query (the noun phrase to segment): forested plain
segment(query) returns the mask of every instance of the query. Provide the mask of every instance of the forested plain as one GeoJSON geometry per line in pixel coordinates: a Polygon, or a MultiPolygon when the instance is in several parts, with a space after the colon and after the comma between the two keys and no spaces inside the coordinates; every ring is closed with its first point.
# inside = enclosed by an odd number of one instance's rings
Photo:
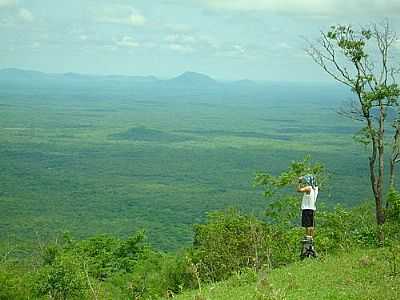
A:
{"type": "Polygon", "coordinates": [[[360,128],[357,123],[337,114],[338,109],[351,100],[351,92],[333,85],[321,83],[233,82],[218,82],[198,74],[188,73],[171,80],[159,80],[152,78],[95,77],[67,74],[37,79],[35,74],[23,74],[22,78],[13,78],[20,73],[14,70],[13,76],[0,76],[0,238],[1,247],[16,245],[20,255],[26,255],[34,244],[53,239],[62,232],[69,231],[75,238],[85,238],[97,234],[110,233],[124,237],[144,228],[151,244],[160,250],[175,250],[191,243],[193,223],[203,223],[209,211],[233,207],[262,218],[268,203],[260,189],[254,186],[255,173],[264,170],[278,175],[293,160],[298,160],[307,155],[324,164],[330,172],[329,186],[320,192],[319,204],[331,207],[339,203],[350,207],[371,198],[367,175],[367,153],[363,147],[353,142],[353,135],[360,128]]]}

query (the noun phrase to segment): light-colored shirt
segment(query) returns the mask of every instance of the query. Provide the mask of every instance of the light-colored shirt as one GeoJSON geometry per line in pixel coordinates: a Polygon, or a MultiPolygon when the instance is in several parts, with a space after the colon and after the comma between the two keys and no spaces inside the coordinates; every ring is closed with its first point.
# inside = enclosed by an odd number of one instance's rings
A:
{"type": "Polygon", "coordinates": [[[317,199],[318,193],[318,187],[313,188],[310,186],[309,186],[311,189],[310,193],[304,193],[303,196],[301,207],[302,210],[306,209],[315,210],[316,210],[316,206],[315,204],[317,199]]]}

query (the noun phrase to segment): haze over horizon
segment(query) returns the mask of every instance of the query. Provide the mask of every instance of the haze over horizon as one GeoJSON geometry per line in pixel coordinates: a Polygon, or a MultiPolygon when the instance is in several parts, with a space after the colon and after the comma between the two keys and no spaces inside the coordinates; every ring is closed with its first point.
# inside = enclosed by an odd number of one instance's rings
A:
{"type": "MultiPolygon", "coordinates": [[[[46,0],[0,0],[0,37],[4,46],[0,48],[0,68],[16,68],[53,73],[75,73],[101,75],[125,75],[140,76],[153,75],[160,78],[172,78],[187,71],[198,72],[220,80],[238,80],[243,79],[285,81],[326,81],[330,80],[311,60],[304,52],[306,44],[304,37],[311,40],[318,38],[320,30],[327,30],[331,24],[349,23],[355,26],[388,20],[395,31],[400,27],[400,3],[394,0],[374,1],[350,0],[294,0],[284,1],[249,0],[245,1],[207,0],[180,1],[174,0],[155,0],[150,4],[143,0],[132,1],[126,0],[113,1],[73,0],[67,2],[46,0]]],[[[400,39],[396,44],[396,51],[400,51],[400,39]]]]}

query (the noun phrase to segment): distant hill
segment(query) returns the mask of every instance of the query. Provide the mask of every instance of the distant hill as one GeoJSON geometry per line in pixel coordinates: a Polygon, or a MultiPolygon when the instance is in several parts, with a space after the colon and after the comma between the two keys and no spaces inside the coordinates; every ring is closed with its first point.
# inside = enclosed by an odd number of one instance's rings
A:
{"type": "Polygon", "coordinates": [[[219,83],[218,82],[210,77],[206,75],[200,73],[192,72],[186,72],[174,78],[165,81],[165,83],[170,84],[182,86],[199,86],[216,85],[219,83]]]}
{"type": "Polygon", "coordinates": [[[305,83],[297,83],[281,81],[269,82],[254,81],[246,79],[233,81],[217,80],[205,74],[189,71],[170,79],[160,79],[154,76],[101,75],[94,75],[75,73],[50,73],[12,68],[0,69],[0,84],[3,88],[8,88],[15,92],[19,90],[26,92],[23,88],[34,88],[36,93],[40,91],[54,96],[57,93],[66,93],[81,92],[90,90],[91,95],[103,95],[112,90],[125,96],[134,95],[138,98],[155,98],[172,99],[186,99],[190,96],[197,101],[206,102],[213,98],[213,102],[217,101],[239,99],[256,99],[264,101],[268,98],[278,102],[284,99],[294,99],[313,98],[319,101],[325,101],[329,98],[333,98],[337,102],[349,98],[348,90],[335,84],[305,83]]]}
{"type": "Polygon", "coordinates": [[[64,73],[46,73],[38,71],[25,70],[21,69],[13,68],[8,68],[6,69],[0,69],[0,81],[20,81],[31,80],[35,81],[50,80],[57,80],[61,81],[65,80],[70,81],[102,81],[106,80],[113,81],[121,81],[144,82],[155,82],[159,80],[153,76],[134,76],[112,75],[90,75],[70,72],[64,73]]]}
{"type": "Polygon", "coordinates": [[[169,84],[195,85],[216,84],[217,81],[206,75],[194,72],[186,72],[172,79],[161,80],[154,76],[138,76],[116,75],[90,75],[70,72],[66,73],[46,73],[38,71],[25,70],[14,68],[8,68],[4,69],[0,69],[0,80],[4,80],[39,79],[55,79],[92,80],[122,80],[124,81],[129,80],[139,82],[152,82],[163,81],[169,84]]]}
{"type": "Polygon", "coordinates": [[[25,70],[14,68],[8,68],[6,69],[1,69],[0,72],[0,80],[17,80],[36,79],[40,79],[47,78],[52,75],[37,71],[25,70]]]}
{"type": "Polygon", "coordinates": [[[252,86],[251,81],[244,81],[238,82],[234,81],[228,82],[217,81],[209,76],[204,74],[193,72],[186,72],[176,77],[169,79],[159,79],[154,76],[138,76],[116,75],[92,75],[69,72],[67,73],[48,73],[12,68],[7,69],[0,69],[0,84],[4,84],[8,86],[13,85],[35,87],[39,87],[47,89],[51,87],[64,88],[68,89],[74,87],[84,88],[88,87],[101,88],[105,88],[110,87],[115,89],[126,88],[134,88],[151,92],[159,91],[164,93],[169,90],[179,92],[190,93],[201,90],[206,92],[220,90],[225,90],[227,87],[232,88],[248,88],[252,86]]]}

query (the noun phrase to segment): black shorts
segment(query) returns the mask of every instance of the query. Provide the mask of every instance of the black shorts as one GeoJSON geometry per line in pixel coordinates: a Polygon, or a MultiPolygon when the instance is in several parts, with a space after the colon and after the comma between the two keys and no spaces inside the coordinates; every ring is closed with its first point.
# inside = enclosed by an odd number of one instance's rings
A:
{"type": "Polygon", "coordinates": [[[314,227],[315,223],[314,222],[314,217],[315,211],[310,209],[305,209],[303,210],[302,211],[302,227],[314,227]]]}

